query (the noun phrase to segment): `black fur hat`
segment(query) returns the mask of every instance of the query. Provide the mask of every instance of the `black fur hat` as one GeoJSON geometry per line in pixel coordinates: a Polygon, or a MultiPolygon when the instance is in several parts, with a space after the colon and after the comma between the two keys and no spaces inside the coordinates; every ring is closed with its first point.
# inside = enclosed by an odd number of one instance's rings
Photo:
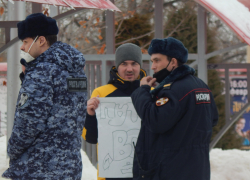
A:
{"type": "Polygon", "coordinates": [[[18,30],[18,38],[22,40],[28,37],[42,36],[51,35],[57,35],[59,31],[58,27],[56,23],[56,20],[51,18],[52,17],[47,17],[47,16],[41,13],[35,13],[28,16],[27,16],[25,20],[20,22],[17,24],[18,30]]]}
{"type": "Polygon", "coordinates": [[[151,55],[157,53],[159,53],[165,55],[169,57],[175,58],[182,63],[186,63],[188,58],[188,51],[185,47],[182,42],[172,37],[168,37],[170,38],[160,39],[153,39],[148,49],[148,54],[151,55]]]}

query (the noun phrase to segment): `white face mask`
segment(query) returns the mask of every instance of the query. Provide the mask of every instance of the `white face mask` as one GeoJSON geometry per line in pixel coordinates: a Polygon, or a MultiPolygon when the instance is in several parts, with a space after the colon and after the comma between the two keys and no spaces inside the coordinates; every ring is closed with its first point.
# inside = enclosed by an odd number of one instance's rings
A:
{"type": "Polygon", "coordinates": [[[28,63],[34,60],[35,58],[30,55],[29,52],[31,48],[36,40],[37,40],[38,36],[37,36],[32,43],[28,51],[28,52],[25,52],[21,50],[20,55],[20,59],[26,59],[24,60],[28,63]]]}

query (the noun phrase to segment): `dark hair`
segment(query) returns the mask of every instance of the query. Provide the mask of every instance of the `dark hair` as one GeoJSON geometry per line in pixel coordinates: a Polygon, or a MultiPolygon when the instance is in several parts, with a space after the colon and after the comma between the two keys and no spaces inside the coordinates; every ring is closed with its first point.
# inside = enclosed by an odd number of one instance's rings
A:
{"type": "MultiPolygon", "coordinates": [[[[48,43],[48,45],[49,47],[54,44],[57,40],[57,35],[47,35],[43,37],[45,37],[45,38],[48,43]]],[[[36,37],[30,37],[34,40],[36,37]]]]}
{"type": "MultiPolygon", "coordinates": [[[[179,60],[175,58],[177,61],[178,67],[179,67],[184,64],[186,64],[179,61],[179,60]]],[[[171,61],[173,57],[171,57],[167,56],[168,61],[171,61]]]]}

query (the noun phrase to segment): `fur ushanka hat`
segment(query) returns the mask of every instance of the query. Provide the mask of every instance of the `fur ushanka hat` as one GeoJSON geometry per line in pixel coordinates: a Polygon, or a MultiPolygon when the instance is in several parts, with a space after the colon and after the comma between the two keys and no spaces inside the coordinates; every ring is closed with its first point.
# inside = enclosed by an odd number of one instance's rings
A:
{"type": "Polygon", "coordinates": [[[148,54],[151,55],[157,53],[159,53],[165,55],[169,57],[175,58],[182,63],[186,63],[187,61],[188,55],[188,51],[185,47],[182,42],[172,37],[168,37],[170,38],[160,39],[153,39],[148,49],[148,54]]]}
{"type": "Polygon", "coordinates": [[[28,37],[42,36],[51,35],[57,35],[59,31],[58,27],[56,23],[56,20],[51,18],[52,17],[47,17],[47,16],[41,13],[35,13],[26,17],[26,19],[22,21],[17,24],[18,30],[18,38],[22,40],[28,37]]]}

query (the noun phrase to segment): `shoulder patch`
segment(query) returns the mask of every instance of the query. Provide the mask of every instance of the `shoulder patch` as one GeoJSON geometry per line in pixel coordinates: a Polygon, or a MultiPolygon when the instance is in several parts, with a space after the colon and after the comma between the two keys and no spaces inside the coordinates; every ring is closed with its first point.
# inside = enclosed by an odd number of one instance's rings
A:
{"type": "Polygon", "coordinates": [[[67,78],[67,84],[69,93],[70,92],[82,92],[87,91],[87,79],[85,78],[67,78]]]}
{"type": "Polygon", "coordinates": [[[211,103],[210,93],[207,91],[196,91],[195,94],[196,104],[209,103],[211,103]]]}
{"type": "Polygon", "coordinates": [[[28,95],[26,93],[22,93],[20,99],[18,103],[18,107],[21,107],[26,103],[28,99],[28,95]]]}
{"type": "Polygon", "coordinates": [[[159,99],[156,101],[156,106],[161,106],[165,104],[169,101],[169,98],[165,97],[163,97],[159,99]]]}

